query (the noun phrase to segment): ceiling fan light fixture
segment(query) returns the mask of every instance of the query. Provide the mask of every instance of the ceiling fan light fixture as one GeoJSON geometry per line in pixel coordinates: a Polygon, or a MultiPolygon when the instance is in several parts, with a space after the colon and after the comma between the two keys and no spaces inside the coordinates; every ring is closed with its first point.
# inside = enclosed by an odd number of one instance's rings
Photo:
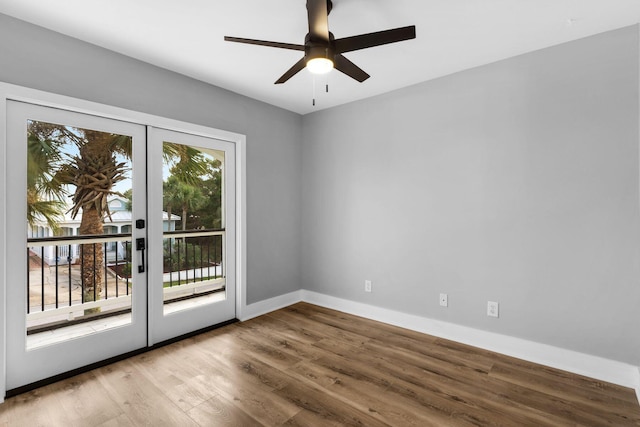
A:
{"type": "Polygon", "coordinates": [[[325,74],[331,71],[334,67],[334,63],[330,59],[322,57],[317,57],[311,59],[306,62],[306,66],[309,71],[314,74],[325,74]]]}

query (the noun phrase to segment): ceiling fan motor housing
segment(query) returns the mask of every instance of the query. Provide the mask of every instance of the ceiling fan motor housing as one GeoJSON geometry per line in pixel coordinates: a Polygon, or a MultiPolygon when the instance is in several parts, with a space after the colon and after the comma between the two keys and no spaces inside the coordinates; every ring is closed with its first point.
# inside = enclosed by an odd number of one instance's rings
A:
{"type": "Polygon", "coordinates": [[[333,34],[330,33],[330,37],[331,41],[328,43],[324,40],[312,40],[309,34],[306,35],[304,44],[305,48],[305,63],[313,59],[318,58],[323,58],[328,59],[334,62],[335,58],[335,50],[332,43],[333,39],[333,34]]]}

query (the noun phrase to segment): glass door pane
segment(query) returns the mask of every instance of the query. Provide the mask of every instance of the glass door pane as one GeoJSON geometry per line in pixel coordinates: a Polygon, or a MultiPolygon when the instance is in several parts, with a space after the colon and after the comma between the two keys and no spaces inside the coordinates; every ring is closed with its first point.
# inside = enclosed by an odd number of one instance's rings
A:
{"type": "Polygon", "coordinates": [[[27,278],[27,349],[33,348],[131,323],[131,290],[134,280],[131,274],[131,233],[133,194],[131,136],[98,131],[34,120],[27,120],[27,173],[26,180],[28,273],[27,278]]]}
{"type": "Polygon", "coordinates": [[[163,184],[162,188],[163,224],[163,313],[167,314],[199,305],[226,300],[226,292],[223,257],[224,221],[222,217],[223,210],[223,168],[225,156],[224,151],[163,141],[163,184]]]}

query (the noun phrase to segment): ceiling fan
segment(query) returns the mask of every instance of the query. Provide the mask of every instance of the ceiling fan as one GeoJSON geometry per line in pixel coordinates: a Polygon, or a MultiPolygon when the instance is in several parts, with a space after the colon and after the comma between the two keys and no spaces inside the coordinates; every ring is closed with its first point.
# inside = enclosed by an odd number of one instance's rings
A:
{"type": "Polygon", "coordinates": [[[371,76],[341,54],[358,50],[416,38],[415,26],[410,26],[381,31],[338,39],[328,30],[328,16],[332,8],[332,0],[307,0],[307,4],[309,31],[305,38],[304,45],[266,41],[226,36],[223,38],[227,41],[294,50],[304,51],[304,56],[278,79],[274,84],[282,84],[306,67],[313,73],[320,74],[326,73],[334,68],[338,70],[359,82],[363,82],[371,76]]]}

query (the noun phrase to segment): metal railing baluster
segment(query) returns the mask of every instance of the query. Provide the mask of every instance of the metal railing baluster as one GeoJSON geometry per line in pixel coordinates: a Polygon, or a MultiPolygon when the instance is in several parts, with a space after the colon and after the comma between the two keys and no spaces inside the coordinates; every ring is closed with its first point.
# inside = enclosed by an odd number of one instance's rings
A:
{"type": "Polygon", "coordinates": [[[208,270],[207,275],[209,279],[211,277],[210,270],[211,263],[210,252],[211,241],[211,237],[208,237],[207,240],[207,268],[208,270]]]}
{"type": "Polygon", "coordinates": [[[220,277],[224,277],[224,272],[223,253],[223,236],[219,236],[220,246],[220,262],[219,260],[220,268],[220,277]]]}
{"type": "Polygon", "coordinates": [[[189,273],[188,258],[188,247],[186,237],[184,240],[185,261],[185,273],[186,277],[185,280],[185,284],[189,282],[188,273],[189,273]]]}
{"type": "Polygon", "coordinates": [[[197,282],[196,281],[196,256],[195,245],[192,244],[193,254],[192,252],[193,258],[193,263],[192,261],[193,269],[193,283],[197,282]]]}
{"type": "Polygon", "coordinates": [[[84,251],[85,245],[81,245],[80,248],[81,270],[80,269],[81,285],[81,303],[84,304],[85,302],[85,278],[83,273],[84,271],[84,251]]]}
{"type": "Polygon", "coordinates": [[[103,247],[104,259],[104,275],[105,295],[105,300],[108,299],[108,280],[107,261],[108,263],[107,256],[107,242],[105,242],[103,247]]]}
{"type": "Polygon", "coordinates": [[[93,288],[93,301],[96,301],[97,278],[96,263],[96,244],[92,244],[93,250],[93,269],[92,267],[93,275],[93,280],[92,284],[93,288]]]}
{"type": "Polygon", "coordinates": [[[126,294],[128,297],[129,293],[129,280],[131,273],[131,265],[130,254],[130,250],[129,246],[131,242],[127,241],[125,241],[125,252],[126,264],[129,268],[128,267],[129,272],[126,276],[126,294]]]}
{"type": "Polygon", "coordinates": [[[59,289],[58,291],[59,283],[58,275],[59,253],[59,247],[57,244],[55,247],[55,303],[56,309],[59,308],[59,289]]]}
{"type": "Polygon", "coordinates": [[[71,249],[71,245],[67,245],[69,246],[68,257],[67,256],[68,264],[68,275],[69,281],[68,285],[69,291],[68,289],[69,297],[69,306],[73,305],[72,304],[72,279],[71,264],[72,258],[71,249]]]}
{"type": "Polygon", "coordinates": [[[116,293],[116,298],[118,298],[119,294],[119,279],[118,281],[119,276],[118,269],[118,246],[116,243],[116,247],[115,266],[115,272],[116,272],[115,276],[116,286],[115,285],[116,293]]]}
{"type": "Polygon", "coordinates": [[[214,278],[217,279],[218,277],[218,265],[217,248],[217,244],[215,236],[213,238],[214,259],[214,278]]]}
{"type": "Polygon", "coordinates": [[[45,285],[44,254],[44,245],[41,249],[41,261],[42,259],[41,266],[41,311],[44,311],[45,301],[45,285]]]}
{"type": "Polygon", "coordinates": [[[27,314],[31,313],[30,312],[30,260],[30,250],[28,246],[27,248],[27,309],[27,314]]]}
{"type": "Polygon", "coordinates": [[[179,238],[176,242],[177,244],[177,248],[178,260],[177,258],[178,266],[178,284],[179,286],[181,281],[180,264],[180,240],[179,238]]]}
{"type": "Polygon", "coordinates": [[[173,272],[172,251],[172,238],[168,238],[168,249],[169,269],[169,287],[171,288],[173,285],[172,276],[173,278],[172,272],[173,272]]]}

